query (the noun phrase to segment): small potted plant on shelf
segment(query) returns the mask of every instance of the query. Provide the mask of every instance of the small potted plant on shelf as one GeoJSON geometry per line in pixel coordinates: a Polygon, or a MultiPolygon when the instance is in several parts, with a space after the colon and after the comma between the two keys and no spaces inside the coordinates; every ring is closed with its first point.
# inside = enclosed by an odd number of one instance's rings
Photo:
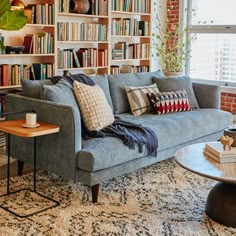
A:
{"type": "MultiPolygon", "coordinates": [[[[157,20],[157,33],[153,33],[154,41],[153,46],[156,51],[156,54],[159,59],[160,64],[164,75],[169,76],[183,75],[184,66],[187,56],[191,51],[187,48],[193,37],[186,41],[186,33],[187,29],[185,28],[181,29],[179,22],[169,22],[168,16],[167,19],[162,23],[158,17],[157,20]]],[[[167,12],[171,10],[167,9],[167,12]]]]}
{"type": "Polygon", "coordinates": [[[5,30],[18,30],[22,28],[26,23],[27,22],[27,18],[22,10],[11,10],[11,1],[9,0],[0,0],[0,29],[5,30]]]}

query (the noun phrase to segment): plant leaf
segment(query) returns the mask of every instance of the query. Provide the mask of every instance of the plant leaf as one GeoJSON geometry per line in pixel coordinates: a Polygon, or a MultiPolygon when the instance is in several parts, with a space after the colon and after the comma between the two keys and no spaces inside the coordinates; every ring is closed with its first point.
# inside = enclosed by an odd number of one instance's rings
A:
{"type": "Polygon", "coordinates": [[[10,0],[1,0],[0,3],[0,19],[2,15],[3,16],[6,11],[10,10],[11,7],[10,0]]]}
{"type": "Polygon", "coordinates": [[[0,19],[0,29],[7,30],[18,30],[23,27],[26,23],[27,21],[27,17],[25,16],[23,11],[19,10],[13,10],[15,11],[7,10],[0,19]]]}

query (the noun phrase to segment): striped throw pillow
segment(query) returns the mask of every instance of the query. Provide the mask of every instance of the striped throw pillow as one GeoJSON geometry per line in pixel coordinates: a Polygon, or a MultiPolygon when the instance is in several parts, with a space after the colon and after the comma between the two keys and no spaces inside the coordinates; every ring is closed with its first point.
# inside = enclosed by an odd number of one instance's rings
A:
{"type": "Polygon", "coordinates": [[[187,92],[183,89],[184,90],[180,90],[173,92],[162,92],[154,94],[155,93],[148,93],[147,95],[154,109],[155,113],[160,114],[158,115],[170,113],[177,112],[189,111],[192,110],[187,96],[187,92]]]}
{"type": "Polygon", "coordinates": [[[98,85],[92,86],[87,85],[76,81],[74,81],[73,86],[74,93],[80,109],[83,119],[85,125],[88,130],[92,131],[96,131],[100,130],[105,127],[111,125],[114,121],[114,116],[112,110],[107,101],[105,95],[103,91],[98,85]]]}
{"type": "Polygon", "coordinates": [[[159,90],[156,84],[151,84],[153,85],[139,87],[125,86],[125,89],[129,103],[131,111],[133,115],[138,116],[144,113],[150,112],[152,108],[148,98],[147,95],[147,93],[158,93],[159,91],[159,90]]]}

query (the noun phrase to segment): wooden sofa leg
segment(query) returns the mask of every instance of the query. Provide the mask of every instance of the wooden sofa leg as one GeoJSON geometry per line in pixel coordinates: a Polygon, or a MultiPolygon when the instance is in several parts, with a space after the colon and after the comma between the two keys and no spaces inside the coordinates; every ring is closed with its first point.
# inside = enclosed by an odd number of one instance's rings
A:
{"type": "Polygon", "coordinates": [[[18,161],[18,175],[21,176],[22,176],[23,172],[24,162],[19,160],[18,161]]]}
{"type": "Polygon", "coordinates": [[[91,187],[92,193],[92,201],[93,203],[97,203],[99,191],[99,184],[97,184],[91,187]]]}

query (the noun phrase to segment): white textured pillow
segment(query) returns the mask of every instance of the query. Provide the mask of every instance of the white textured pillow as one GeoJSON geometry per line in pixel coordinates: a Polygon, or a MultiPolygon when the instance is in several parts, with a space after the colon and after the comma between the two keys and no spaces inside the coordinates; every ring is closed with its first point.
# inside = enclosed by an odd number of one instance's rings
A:
{"type": "Polygon", "coordinates": [[[74,81],[73,86],[74,93],[78,103],[83,119],[85,125],[87,129],[91,131],[100,130],[105,127],[108,126],[114,122],[114,116],[112,112],[112,110],[107,101],[105,95],[103,91],[98,85],[92,86],[87,85],[76,81],[74,81]]]}

